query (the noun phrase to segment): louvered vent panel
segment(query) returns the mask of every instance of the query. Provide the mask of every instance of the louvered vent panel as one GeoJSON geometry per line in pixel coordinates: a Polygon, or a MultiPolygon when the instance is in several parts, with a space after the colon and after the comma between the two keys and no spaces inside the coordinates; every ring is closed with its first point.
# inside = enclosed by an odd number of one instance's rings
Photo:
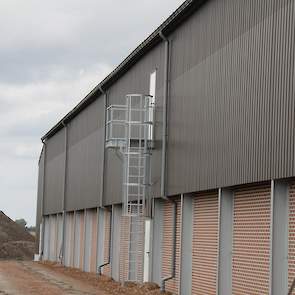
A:
{"type": "Polygon", "coordinates": [[[193,201],[193,236],[192,271],[192,294],[197,295],[216,295],[217,272],[218,250],[218,196],[216,192],[211,194],[201,195],[196,195],[193,201]]]}
{"type": "MultiPolygon", "coordinates": [[[[172,265],[173,237],[173,206],[174,206],[172,202],[165,202],[163,206],[163,231],[162,254],[162,278],[169,277],[171,274],[172,265]]],[[[176,259],[175,278],[167,281],[166,284],[166,291],[170,292],[174,294],[177,294],[179,287],[179,273],[180,267],[179,269],[180,263],[180,236],[181,214],[181,204],[180,200],[177,200],[176,224],[176,259]]]]}
{"type": "MultiPolygon", "coordinates": [[[[295,182],[291,182],[289,188],[289,252],[288,263],[289,267],[288,268],[288,273],[289,289],[295,277],[295,182]]],[[[293,290],[292,295],[295,295],[295,290],[293,290]]]]}
{"type": "Polygon", "coordinates": [[[93,211],[92,218],[91,223],[92,221],[92,231],[91,236],[92,234],[91,243],[91,250],[90,267],[90,271],[96,273],[97,269],[97,249],[98,235],[97,237],[98,231],[98,208],[97,210],[93,211]]]}
{"type": "Polygon", "coordinates": [[[128,216],[121,216],[121,234],[120,238],[121,242],[120,251],[120,281],[128,281],[128,276],[129,270],[128,266],[129,262],[128,256],[130,233],[130,217],[128,216]]]}
{"type": "MultiPolygon", "coordinates": [[[[104,263],[108,262],[110,253],[109,254],[110,244],[110,238],[111,240],[110,233],[110,226],[111,226],[110,222],[111,212],[106,210],[104,212],[104,263]]],[[[110,271],[110,265],[106,265],[103,269],[103,274],[109,276],[110,276],[111,272],[110,271]]]]}
{"type": "Polygon", "coordinates": [[[233,260],[232,283],[233,284],[232,293],[234,295],[248,294],[255,295],[269,294],[270,248],[270,228],[271,212],[270,189],[270,185],[265,186],[258,186],[241,189],[235,192],[234,201],[234,213],[233,236],[233,260]]]}
{"type": "MultiPolygon", "coordinates": [[[[85,238],[85,214],[84,210],[81,210],[79,213],[80,218],[75,221],[75,225],[76,227],[79,226],[79,228],[80,236],[78,241],[80,245],[79,246],[79,268],[82,270],[84,270],[84,262],[85,256],[84,258],[85,244],[84,242],[85,238]]],[[[77,218],[77,215],[76,216],[77,218]]]]}

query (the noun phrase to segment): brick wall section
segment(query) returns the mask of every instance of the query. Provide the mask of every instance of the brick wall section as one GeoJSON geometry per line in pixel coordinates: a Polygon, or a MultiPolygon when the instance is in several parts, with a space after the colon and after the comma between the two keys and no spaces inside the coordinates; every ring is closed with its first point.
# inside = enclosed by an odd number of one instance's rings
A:
{"type": "Polygon", "coordinates": [[[90,267],[90,271],[96,273],[97,269],[97,242],[98,224],[98,209],[94,209],[92,215],[92,221],[91,219],[92,225],[91,246],[91,250],[90,267]]]}
{"type": "Polygon", "coordinates": [[[72,213],[69,213],[70,219],[70,241],[69,245],[70,259],[70,267],[74,267],[74,239],[75,221],[75,216],[74,212],[70,212],[72,213]]]}
{"type": "Polygon", "coordinates": [[[132,281],[134,280],[140,283],[143,282],[143,271],[144,249],[144,231],[145,217],[135,217],[121,216],[121,220],[120,253],[120,281],[132,281]],[[137,252],[137,257],[130,255],[129,251],[130,247],[131,231],[137,232],[137,234],[133,234],[133,238],[137,239],[135,243],[137,248],[132,250],[137,252]],[[130,264],[130,259],[136,260],[136,277],[132,276],[132,274],[130,278],[129,270],[130,264]],[[138,229],[132,228],[132,224],[138,227],[138,229]]]}
{"type": "Polygon", "coordinates": [[[193,242],[192,265],[192,294],[197,295],[216,295],[217,275],[218,253],[218,196],[217,192],[201,195],[196,195],[193,201],[193,242]]]}
{"type": "Polygon", "coordinates": [[[53,257],[54,261],[58,261],[58,216],[56,213],[54,216],[54,248],[53,257]]]}
{"type": "MultiPolygon", "coordinates": [[[[172,263],[173,239],[173,217],[174,219],[173,212],[173,203],[166,201],[163,206],[163,231],[162,254],[162,278],[168,277],[171,275],[172,263]]],[[[177,209],[176,228],[176,263],[175,278],[167,281],[166,284],[166,291],[168,291],[177,294],[179,287],[180,263],[180,240],[181,208],[181,204],[180,200],[177,200],[177,206],[176,211],[177,209]]]]}
{"type": "Polygon", "coordinates": [[[136,279],[139,283],[143,282],[143,278],[144,258],[144,252],[145,226],[145,217],[136,217],[136,221],[137,225],[135,225],[139,227],[139,232],[137,236],[138,243],[137,254],[137,272],[136,279]]]}
{"type": "MultiPolygon", "coordinates": [[[[289,255],[288,264],[288,275],[289,289],[295,277],[295,183],[294,181],[290,183],[289,188],[289,250],[288,257],[289,255]]],[[[292,295],[295,295],[295,290],[293,290],[292,295]]]]}
{"type": "Polygon", "coordinates": [[[124,282],[128,280],[128,274],[129,270],[128,265],[128,255],[130,231],[130,217],[125,216],[121,216],[121,229],[120,233],[121,233],[120,239],[121,243],[120,248],[120,281],[124,282]]]}
{"type": "MultiPolygon", "coordinates": [[[[110,226],[111,226],[110,222],[111,212],[106,210],[104,212],[104,263],[107,263],[109,260],[109,256],[110,242],[111,237],[110,236],[110,226]]],[[[103,274],[107,276],[111,276],[110,265],[107,265],[103,267],[103,274]]]]}
{"type": "Polygon", "coordinates": [[[232,282],[232,294],[235,295],[247,294],[256,295],[269,294],[269,274],[270,252],[270,230],[271,212],[270,185],[262,186],[254,186],[237,190],[234,196],[234,210],[233,233],[233,259],[232,282]]]}
{"type": "Polygon", "coordinates": [[[82,271],[84,268],[84,258],[85,236],[85,213],[84,211],[80,211],[80,218],[76,220],[79,220],[79,225],[75,225],[78,226],[80,226],[80,245],[79,250],[80,248],[79,263],[79,267],[82,271]]]}

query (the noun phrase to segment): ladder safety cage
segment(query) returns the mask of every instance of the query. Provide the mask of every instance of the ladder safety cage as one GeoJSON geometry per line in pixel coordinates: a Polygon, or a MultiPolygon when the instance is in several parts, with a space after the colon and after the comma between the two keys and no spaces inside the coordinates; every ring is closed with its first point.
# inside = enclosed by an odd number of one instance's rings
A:
{"type": "Polygon", "coordinates": [[[125,140],[125,129],[126,121],[125,123],[126,115],[126,105],[110,105],[106,110],[106,147],[123,147],[126,145],[125,140]]]}
{"type": "Polygon", "coordinates": [[[106,133],[106,147],[120,148],[120,150],[123,155],[123,214],[126,216],[143,216],[150,210],[150,158],[153,145],[154,111],[155,105],[155,101],[153,97],[149,95],[137,94],[128,94],[126,97],[126,105],[112,105],[107,108],[106,133]]]}

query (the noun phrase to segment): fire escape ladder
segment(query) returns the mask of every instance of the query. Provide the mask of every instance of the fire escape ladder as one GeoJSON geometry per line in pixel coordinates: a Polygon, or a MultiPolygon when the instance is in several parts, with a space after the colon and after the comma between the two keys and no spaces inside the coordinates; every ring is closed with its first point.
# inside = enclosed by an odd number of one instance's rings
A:
{"type": "Polygon", "coordinates": [[[117,148],[121,153],[123,160],[123,179],[122,190],[123,216],[129,220],[129,235],[126,246],[128,253],[124,260],[124,269],[128,268],[127,276],[124,280],[131,281],[142,282],[143,278],[143,274],[142,269],[143,265],[144,241],[144,225],[145,217],[149,215],[151,210],[150,183],[151,183],[150,174],[150,162],[153,145],[154,111],[154,99],[151,95],[133,94],[128,94],[126,97],[126,105],[112,105],[107,108],[106,133],[106,147],[111,148],[117,148]]]}

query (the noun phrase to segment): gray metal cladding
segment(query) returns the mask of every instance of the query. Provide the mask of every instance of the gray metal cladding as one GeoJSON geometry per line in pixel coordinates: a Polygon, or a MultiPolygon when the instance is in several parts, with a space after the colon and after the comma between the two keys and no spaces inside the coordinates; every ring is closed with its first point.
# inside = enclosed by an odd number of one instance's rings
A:
{"type": "Polygon", "coordinates": [[[171,55],[171,76],[169,106],[168,166],[167,171],[168,193],[172,195],[177,193],[203,190],[245,183],[261,181],[273,178],[282,178],[294,175],[294,106],[294,56],[295,20],[293,0],[284,1],[268,0],[259,1],[211,0],[183,24],[171,37],[172,42],[171,55]]]}
{"type": "MultiPolygon", "coordinates": [[[[138,93],[145,94],[149,94],[149,89],[150,75],[153,71],[157,70],[156,79],[156,110],[155,119],[156,123],[155,134],[156,149],[153,150],[153,154],[151,166],[152,180],[154,184],[152,189],[154,194],[159,195],[160,193],[160,179],[161,147],[162,125],[162,112],[163,108],[162,104],[163,98],[163,81],[164,73],[163,69],[164,63],[164,48],[163,44],[160,44],[151,51],[139,61],[114,84],[108,90],[108,105],[115,104],[125,104],[125,98],[126,94],[138,93]]],[[[117,151],[108,149],[106,152],[105,163],[105,187],[103,204],[108,205],[122,202],[122,181],[123,163],[117,151]]]]}
{"type": "Polygon", "coordinates": [[[38,178],[37,197],[36,219],[36,253],[39,253],[39,245],[40,229],[40,225],[42,221],[43,194],[44,176],[44,162],[45,158],[44,147],[41,152],[39,161],[38,178]]]}
{"type": "Polygon", "coordinates": [[[46,141],[45,156],[45,181],[44,202],[44,206],[43,215],[58,213],[62,211],[64,182],[65,158],[65,129],[62,129],[53,137],[46,141]]]}
{"type": "MultiPolygon", "coordinates": [[[[295,0],[210,0],[184,22],[168,37],[171,42],[168,101],[167,188],[168,195],[211,189],[278,178],[290,177],[295,175],[294,155],[295,151],[294,133],[295,127],[294,51],[295,47],[295,0]]],[[[66,210],[98,207],[103,191],[103,206],[122,202],[122,181],[123,163],[118,152],[113,149],[106,150],[104,164],[104,100],[102,95],[69,122],[66,176],[66,210]]],[[[155,146],[151,161],[152,192],[154,197],[160,196],[161,167],[164,60],[164,46],[163,42],[154,47],[134,65],[119,79],[107,89],[107,104],[124,104],[126,94],[135,93],[148,94],[150,73],[157,69],[156,93],[155,146]]],[[[65,131],[63,129],[47,141],[45,176],[44,214],[50,214],[62,211],[65,152],[65,131]]]]}
{"type": "Polygon", "coordinates": [[[104,99],[100,97],[85,109],[68,124],[68,148],[66,176],[66,210],[75,210],[85,208],[97,207],[100,201],[102,186],[103,160],[104,142],[104,99]]]}

